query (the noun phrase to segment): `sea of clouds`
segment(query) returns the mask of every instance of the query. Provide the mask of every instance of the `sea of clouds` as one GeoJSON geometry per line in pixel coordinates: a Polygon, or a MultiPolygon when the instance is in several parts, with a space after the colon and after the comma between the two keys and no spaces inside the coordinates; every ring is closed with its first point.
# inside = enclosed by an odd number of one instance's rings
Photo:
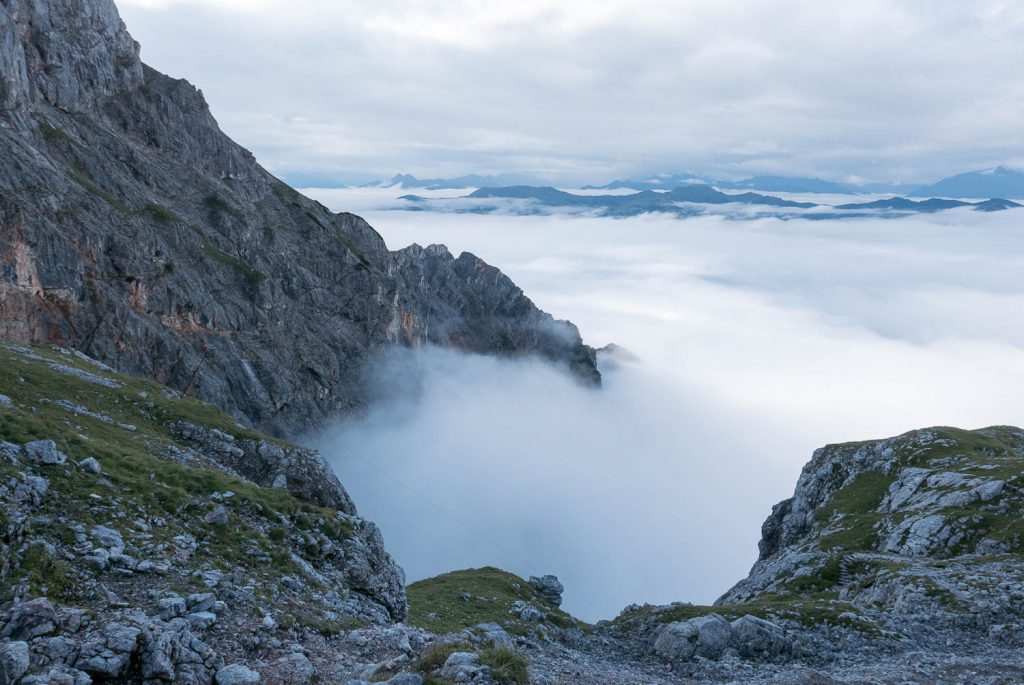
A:
{"type": "Polygon", "coordinates": [[[756,557],[760,525],[775,502],[788,497],[812,450],[826,443],[884,437],[940,423],[967,428],[1024,422],[1024,210],[987,214],[966,209],[893,220],[806,221],[770,219],[735,221],[724,215],[680,219],[655,215],[619,220],[588,216],[477,215],[395,211],[394,190],[307,190],[332,209],[362,212],[394,249],[414,242],[470,251],[507,272],[542,309],[575,322],[590,345],[619,344],[640,360],[604,364],[605,388],[595,392],[539,361],[510,361],[432,349],[390,353],[377,368],[378,400],[367,414],[310,439],[328,455],[365,516],[379,522],[389,548],[412,580],[459,568],[494,565],[525,575],[555,572],[566,584],[566,608],[585,619],[610,618],[631,602],[712,601],[745,574],[756,557]]]}

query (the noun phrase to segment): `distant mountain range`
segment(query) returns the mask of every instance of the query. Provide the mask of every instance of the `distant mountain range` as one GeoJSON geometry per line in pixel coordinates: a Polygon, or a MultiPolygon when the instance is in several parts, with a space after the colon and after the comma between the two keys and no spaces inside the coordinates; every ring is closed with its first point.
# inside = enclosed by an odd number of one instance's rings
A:
{"type": "Polygon", "coordinates": [[[1024,171],[1003,166],[999,166],[992,169],[976,171],[960,174],[914,190],[910,195],[916,197],[929,197],[933,196],[957,198],[988,198],[993,197],[1019,199],[1024,199],[1024,171]]]}
{"type": "Polygon", "coordinates": [[[707,185],[694,184],[679,187],[667,192],[657,192],[649,190],[627,195],[578,195],[547,187],[518,186],[499,188],[482,188],[466,196],[473,199],[492,198],[528,199],[554,206],[580,206],[606,209],[613,214],[634,214],[673,208],[678,203],[720,204],[735,203],[765,205],[796,208],[812,208],[815,204],[789,201],[780,198],[753,193],[731,194],[723,193],[707,185]]]}
{"type": "Polygon", "coordinates": [[[960,207],[972,207],[980,211],[999,211],[1022,206],[1005,198],[974,202],[935,198],[919,201],[896,197],[867,202],[833,206],[787,200],[779,197],[750,192],[740,193],[725,193],[705,184],[689,184],[667,191],[642,190],[636,193],[588,195],[567,192],[551,187],[520,186],[486,187],[460,197],[431,199],[416,195],[405,195],[400,198],[409,202],[408,211],[420,211],[435,209],[442,211],[483,214],[512,209],[523,214],[538,213],[545,208],[563,208],[593,210],[605,216],[624,217],[662,211],[684,217],[706,213],[701,205],[740,204],[765,207],[766,211],[753,216],[775,216],[785,218],[831,219],[873,216],[902,216],[912,213],[929,213],[960,207]],[[519,206],[496,201],[520,201],[519,206]],[[795,211],[817,209],[822,211],[795,211]]]}
{"type": "Polygon", "coordinates": [[[834,207],[840,210],[894,210],[904,212],[929,213],[953,208],[971,206],[980,211],[1000,211],[1021,206],[1020,204],[1004,199],[992,199],[980,202],[973,202],[936,198],[920,201],[916,201],[900,197],[893,197],[864,203],[845,204],[834,207]]]}
{"type": "Polygon", "coordinates": [[[669,174],[640,179],[616,180],[604,185],[596,186],[583,186],[584,190],[616,190],[621,189],[644,190],[665,190],[683,185],[694,184],[708,185],[724,190],[753,190],[757,191],[814,194],[845,194],[886,193],[907,194],[917,189],[918,185],[883,182],[876,182],[861,184],[842,183],[810,177],[801,177],[761,175],[735,181],[715,179],[690,173],[669,174]]]}
{"type": "Polygon", "coordinates": [[[420,179],[410,174],[397,174],[387,181],[376,181],[359,186],[368,188],[372,187],[414,189],[437,190],[479,188],[489,186],[505,186],[536,181],[519,174],[506,173],[493,175],[482,175],[472,174],[449,178],[420,179]]]}
{"type": "MultiPolygon", "coordinates": [[[[876,194],[889,193],[908,197],[931,198],[995,198],[1024,199],[1024,171],[1002,166],[961,174],[927,185],[884,182],[875,182],[852,184],[807,177],[761,175],[735,181],[713,179],[689,172],[656,175],[638,179],[615,180],[603,185],[585,185],[583,190],[610,190],[667,191],[687,186],[707,186],[723,190],[742,190],[775,193],[824,194],[876,194]]],[[[397,174],[389,179],[370,182],[359,186],[367,188],[391,188],[435,190],[453,190],[475,188],[542,187],[542,180],[523,174],[504,173],[491,175],[470,174],[449,178],[434,178],[422,179],[410,174],[397,174]]],[[[330,174],[313,172],[294,172],[285,176],[295,187],[348,188],[330,174]]]]}
{"type": "Polygon", "coordinates": [[[756,176],[751,178],[733,182],[724,181],[714,182],[715,186],[724,189],[754,189],[769,192],[813,193],[826,194],[854,194],[860,192],[856,186],[828,181],[817,178],[785,177],[779,176],[756,176]]]}

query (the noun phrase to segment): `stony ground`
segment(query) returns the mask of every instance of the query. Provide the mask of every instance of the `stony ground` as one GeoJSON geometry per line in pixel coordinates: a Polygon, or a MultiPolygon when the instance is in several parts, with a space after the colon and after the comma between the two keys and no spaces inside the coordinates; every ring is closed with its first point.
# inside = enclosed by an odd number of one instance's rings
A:
{"type": "Polygon", "coordinates": [[[559,609],[563,587],[550,575],[524,579],[494,568],[459,571],[406,586],[373,524],[360,519],[345,490],[314,452],[253,433],[217,410],[151,382],[130,378],[68,349],[1,344],[0,360],[0,683],[339,683],[390,682],[394,685],[602,683],[1022,683],[1024,567],[1021,560],[1022,455],[1024,432],[1010,428],[917,431],[889,440],[824,448],[809,463],[792,499],[779,505],[765,524],[759,563],[715,605],[630,606],[614,620],[588,626],[559,609]]]}

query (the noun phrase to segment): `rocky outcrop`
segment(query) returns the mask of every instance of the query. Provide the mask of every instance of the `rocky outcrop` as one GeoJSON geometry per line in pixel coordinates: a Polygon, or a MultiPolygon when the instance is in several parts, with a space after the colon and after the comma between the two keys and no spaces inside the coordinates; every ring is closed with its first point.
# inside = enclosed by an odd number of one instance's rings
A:
{"type": "Polygon", "coordinates": [[[762,527],[759,556],[750,573],[709,608],[683,603],[660,606],[631,606],[606,627],[613,636],[629,638],[677,672],[698,680],[741,682],[802,682],[800,674],[810,667],[835,679],[828,682],[905,682],[909,680],[979,682],[996,677],[1019,678],[1024,672],[1019,650],[1024,641],[1024,562],[1024,431],[1006,426],[972,431],[944,428],[921,429],[889,439],[827,446],[816,451],[802,472],[792,497],[776,505],[762,527]]]}
{"type": "Polygon", "coordinates": [[[319,453],[311,449],[260,439],[238,439],[234,435],[218,429],[208,429],[187,421],[172,422],[168,427],[176,437],[208,457],[215,459],[219,465],[263,487],[284,488],[301,500],[336,510],[349,515],[356,515],[355,505],[333,471],[319,453]]]}
{"type": "Polygon", "coordinates": [[[23,342],[52,342],[76,348],[123,371],[149,377],[218,405],[249,424],[277,435],[294,435],[320,425],[326,417],[360,407],[366,399],[364,366],[383,346],[438,344],[486,354],[537,355],[555,361],[589,383],[599,382],[593,350],[583,345],[576,327],[541,313],[509,279],[471,254],[455,257],[439,246],[389,252],[380,236],[359,217],[331,212],[279,182],[220,131],[198,89],[144,67],[110,0],[13,0],[0,5],[0,187],[0,337],[23,342]]]}
{"type": "Polygon", "coordinates": [[[538,594],[556,607],[560,607],[562,603],[562,595],[564,591],[564,587],[555,575],[545,575],[540,577],[534,576],[529,577],[529,583],[538,594]]]}
{"type": "Polygon", "coordinates": [[[46,0],[8,0],[0,11],[0,73],[4,77],[0,84],[0,110],[12,111],[23,110],[44,103],[72,112],[87,111],[103,98],[139,87],[143,82],[143,72],[139,57],[139,47],[128,33],[112,0],[46,0]]]}
{"type": "MultiPolygon", "coordinates": [[[[62,348],[24,348],[0,342],[0,386],[11,400],[0,418],[0,682],[49,683],[125,682],[210,684],[226,663],[258,664],[268,683],[300,671],[302,655],[284,647],[298,640],[332,650],[327,643],[350,627],[393,624],[408,615],[404,574],[387,553],[377,526],[359,517],[346,492],[315,452],[245,430],[223,413],[156,384],[116,374],[62,348]],[[23,434],[49,438],[26,441],[23,434]]],[[[249,677],[237,667],[223,677],[249,677]]]]}
{"type": "Polygon", "coordinates": [[[1017,479],[1021,476],[1018,464],[1024,456],[1024,431],[998,427],[974,431],[938,428],[915,431],[891,439],[830,446],[818,450],[802,472],[793,497],[775,506],[762,528],[759,557],[748,578],[740,582],[719,601],[729,603],[744,601],[786,588],[802,578],[813,579],[827,561],[833,563],[837,581],[840,559],[847,570],[868,558],[902,564],[987,555],[1018,554],[1024,547],[1024,528],[1014,523],[1024,506],[1017,479]]]}

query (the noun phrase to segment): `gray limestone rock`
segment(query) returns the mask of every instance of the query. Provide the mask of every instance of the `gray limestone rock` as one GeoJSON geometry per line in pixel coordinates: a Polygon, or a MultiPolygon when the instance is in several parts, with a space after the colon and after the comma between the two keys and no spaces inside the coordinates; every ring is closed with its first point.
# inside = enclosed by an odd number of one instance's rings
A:
{"type": "Polygon", "coordinates": [[[27,443],[23,446],[23,450],[30,461],[40,464],[49,465],[61,465],[67,462],[67,456],[56,448],[56,444],[51,440],[40,440],[27,443]]]}
{"type": "Polygon", "coordinates": [[[654,651],[660,656],[669,660],[688,660],[698,656],[703,658],[716,659],[735,643],[732,628],[726,620],[717,614],[710,614],[685,621],[671,623],[664,627],[654,641],[654,651]]]}
{"type": "Polygon", "coordinates": [[[496,623],[481,623],[473,628],[473,631],[479,634],[481,638],[497,647],[510,648],[514,647],[514,639],[506,630],[496,623]]]}
{"type": "Polygon", "coordinates": [[[541,577],[531,576],[529,582],[536,592],[557,607],[561,606],[564,588],[555,575],[546,575],[541,577]]]}
{"type": "Polygon", "coordinates": [[[751,615],[747,615],[735,620],[731,623],[732,633],[740,655],[749,658],[774,658],[791,651],[791,646],[786,638],[783,630],[775,624],[751,615]]]}
{"type": "Polygon", "coordinates": [[[215,593],[196,593],[188,596],[186,603],[189,611],[194,612],[201,612],[212,611],[217,601],[215,593]]]}
{"type": "Polygon", "coordinates": [[[261,681],[261,675],[257,672],[250,669],[240,664],[231,664],[220,669],[216,672],[215,679],[216,685],[258,685],[261,681]]]}
{"type": "Polygon", "coordinates": [[[221,505],[216,507],[204,517],[205,522],[212,525],[221,526],[227,525],[229,521],[229,517],[227,509],[221,505]]]}
{"type": "Polygon", "coordinates": [[[94,475],[99,475],[103,472],[101,466],[97,459],[90,457],[78,463],[78,468],[87,473],[94,475]]]}
{"type": "Polygon", "coordinates": [[[108,550],[123,549],[124,545],[123,537],[119,531],[102,525],[96,525],[90,531],[90,535],[97,544],[108,550]]]}
{"type": "Polygon", "coordinates": [[[442,667],[438,670],[437,674],[439,678],[446,679],[455,682],[466,682],[471,680],[481,669],[479,655],[472,652],[454,652],[448,656],[442,667]]]}
{"type": "Polygon", "coordinates": [[[183,616],[187,611],[185,599],[179,596],[160,599],[158,605],[158,614],[161,619],[166,621],[183,616]]]}
{"type": "Polygon", "coordinates": [[[5,617],[5,627],[0,633],[0,637],[14,641],[25,641],[54,632],[60,623],[53,605],[46,598],[40,598],[14,605],[9,609],[5,617]]]}
{"type": "Polygon", "coordinates": [[[275,667],[282,677],[282,682],[286,685],[307,685],[313,681],[316,675],[316,671],[312,664],[306,656],[300,653],[293,653],[279,659],[275,663],[275,667]]]}
{"type": "Polygon", "coordinates": [[[413,673],[403,673],[398,674],[386,681],[386,685],[423,685],[424,680],[421,675],[413,673]]]}
{"type": "Polygon", "coordinates": [[[30,663],[29,645],[23,641],[14,641],[0,644],[0,685],[14,685],[28,670],[30,663]]]}
{"type": "Polygon", "coordinates": [[[193,629],[200,630],[205,630],[217,622],[217,615],[209,611],[201,611],[188,614],[185,618],[193,629]]]}
{"type": "Polygon", "coordinates": [[[354,519],[352,535],[342,544],[344,553],[343,569],[352,588],[364,593],[384,606],[395,620],[404,620],[407,612],[404,571],[395,564],[385,549],[382,537],[376,524],[360,519],[354,519]]]}
{"type": "Polygon", "coordinates": [[[83,643],[74,667],[97,679],[113,679],[121,676],[125,673],[138,646],[142,631],[138,628],[117,623],[113,623],[108,625],[98,634],[83,643]]]}
{"type": "Polygon", "coordinates": [[[149,634],[140,655],[142,674],[148,681],[155,681],[181,683],[185,685],[209,685],[213,682],[216,672],[224,666],[223,661],[212,648],[193,634],[187,621],[178,618],[163,626],[156,626],[149,634]]]}

